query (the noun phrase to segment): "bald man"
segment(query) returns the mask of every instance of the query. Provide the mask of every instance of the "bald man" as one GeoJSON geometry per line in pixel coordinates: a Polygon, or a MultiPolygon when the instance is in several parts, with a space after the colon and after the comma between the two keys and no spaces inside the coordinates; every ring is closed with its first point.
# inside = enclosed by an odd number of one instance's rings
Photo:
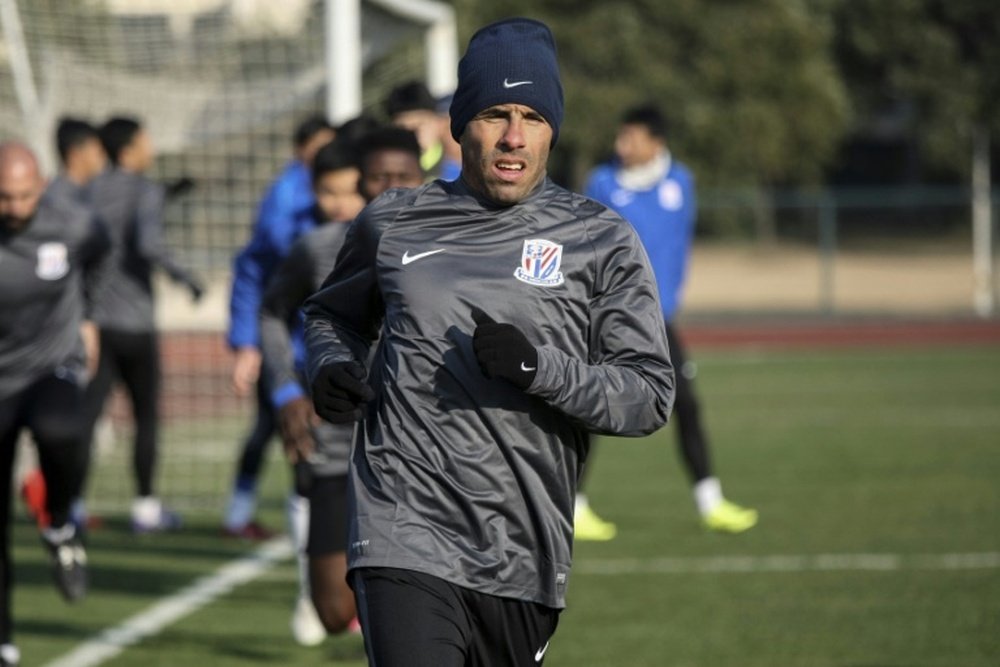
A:
{"type": "Polygon", "coordinates": [[[12,581],[11,554],[8,540],[12,476],[16,443],[22,429],[29,430],[37,446],[41,468],[46,479],[49,525],[42,530],[42,541],[51,556],[56,585],[68,602],[81,598],[86,590],[86,560],[81,539],[67,517],[82,426],[83,387],[86,377],[84,348],[80,333],[85,311],[84,268],[108,248],[108,237],[90,213],[58,196],[43,196],[46,185],[33,152],[19,143],[4,143],[0,145],[0,520],[4,521],[0,534],[0,666],[17,665],[20,656],[12,641],[11,595],[12,581]]]}

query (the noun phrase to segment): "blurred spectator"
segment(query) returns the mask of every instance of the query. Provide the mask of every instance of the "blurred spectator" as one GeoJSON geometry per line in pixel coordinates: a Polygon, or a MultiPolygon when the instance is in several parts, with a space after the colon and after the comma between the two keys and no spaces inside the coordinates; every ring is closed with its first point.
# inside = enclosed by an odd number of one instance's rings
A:
{"type": "Polygon", "coordinates": [[[165,271],[173,281],[186,286],[195,302],[201,299],[203,288],[199,279],[178,264],[168,251],[163,238],[164,189],[145,175],[156,157],[150,135],[135,118],[111,118],[99,130],[101,141],[113,166],[95,179],[90,187],[90,201],[97,216],[106,226],[111,238],[111,253],[101,264],[91,317],[100,330],[100,358],[96,375],[87,389],[85,400],[85,433],[84,462],[77,496],[83,500],[94,428],[116,378],[123,381],[130,397],[135,424],[133,463],[137,494],[131,508],[132,529],[138,533],[176,529],[180,523],[179,515],[166,509],[153,490],[158,451],[158,408],[161,377],[157,334],[155,328],[152,272],[156,266],[165,271]]]}
{"type": "Polygon", "coordinates": [[[252,238],[234,260],[228,343],[235,352],[232,379],[233,390],[240,396],[246,396],[256,387],[256,418],[252,429],[242,446],[234,486],[223,518],[223,529],[226,534],[249,539],[265,539],[272,534],[256,521],[257,484],[268,442],[276,432],[277,423],[269,398],[269,391],[260,378],[261,355],[258,316],[262,294],[271,275],[296,238],[314,226],[313,209],[316,203],[311,184],[310,168],[317,151],[334,139],[336,132],[325,117],[317,115],[306,118],[298,125],[293,136],[294,156],[271,185],[260,203],[252,238]]]}
{"type": "Polygon", "coordinates": [[[290,497],[290,503],[302,503],[309,511],[290,511],[290,528],[300,556],[300,595],[292,620],[293,634],[301,644],[319,642],[327,632],[339,633],[351,624],[355,614],[353,596],[346,581],[347,517],[347,471],[354,426],[333,425],[317,420],[308,396],[304,376],[304,348],[299,310],[306,298],[317,290],[330,271],[344,241],[349,222],[367,202],[393,187],[415,187],[424,180],[419,164],[420,148],[413,133],[400,128],[381,128],[350,140],[342,130],[335,142],[319,151],[313,169],[317,202],[317,228],[301,237],[277,270],[264,295],[261,316],[264,373],[277,413],[287,456],[295,466],[297,490],[307,498],[290,497]],[[344,195],[355,164],[361,165],[360,183],[354,168],[351,198],[344,195]],[[311,623],[318,610],[320,623],[311,623]],[[304,571],[308,552],[308,576],[304,571]]]}
{"type": "Polygon", "coordinates": [[[397,126],[414,132],[422,149],[421,166],[429,180],[440,178],[449,181],[457,179],[461,170],[460,148],[456,152],[456,142],[451,138],[449,116],[439,110],[439,102],[431,94],[425,85],[418,81],[410,81],[393,89],[385,101],[385,110],[392,123],[397,126]]]}
{"type": "MultiPolygon", "coordinates": [[[[642,241],[656,275],[672,362],[676,372],[676,396],[672,420],[677,424],[680,453],[692,483],[695,502],[706,529],[739,534],[757,523],[757,511],[728,502],[722,494],[720,481],[712,475],[708,444],[693,383],[696,367],[688,361],[680,338],[672,322],[678,310],[692,242],[696,216],[694,179],[686,167],[672,156],[667,146],[665,121],[659,110],[649,105],[629,109],[622,118],[615,142],[616,161],[596,167],[585,188],[585,194],[612,208],[633,225],[642,241]]],[[[576,539],[608,540],[615,535],[615,525],[599,519],[581,492],[578,496],[575,520],[576,539]]]]}
{"type": "Polygon", "coordinates": [[[97,129],[88,122],[81,119],[67,117],[60,120],[56,132],[56,145],[60,160],[61,168],[59,173],[49,185],[48,192],[54,196],[64,197],[73,202],[80,203],[87,199],[86,186],[104,170],[107,164],[107,157],[101,142],[97,129]]]}

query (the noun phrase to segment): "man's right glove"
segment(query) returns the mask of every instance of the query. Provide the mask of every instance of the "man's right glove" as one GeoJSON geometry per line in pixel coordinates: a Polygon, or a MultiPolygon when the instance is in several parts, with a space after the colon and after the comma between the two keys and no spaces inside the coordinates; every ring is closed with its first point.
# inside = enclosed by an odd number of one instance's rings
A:
{"type": "Polygon", "coordinates": [[[366,372],[363,366],[355,361],[330,363],[322,367],[316,375],[312,384],[312,397],[317,414],[328,422],[335,423],[348,423],[360,420],[363,414],[362,406],[374,398],[374,391],[365,381],[366,372]]]}
{"type": "Polygon", "coordinates": [[[498,323],[479,308],[474,308],[471,314],[476,325],[473,335],[473,348],[481,369],[487,377],[505,379],[520,389],[525,390],[531,385],[536,375],[538,360],[537,350],[517,327],[508,323],[498,323]]]}

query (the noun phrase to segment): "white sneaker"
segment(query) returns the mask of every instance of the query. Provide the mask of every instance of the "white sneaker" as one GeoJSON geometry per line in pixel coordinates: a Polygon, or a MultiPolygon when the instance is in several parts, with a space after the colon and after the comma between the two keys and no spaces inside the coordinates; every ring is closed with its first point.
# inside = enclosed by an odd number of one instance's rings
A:
{"type": "Polygon", "coordinates": [[[21,655],[17,647],[12,644],[4,644],[0,646],[0,667],[19,667],[21,655]]]}
{"type": "Polygon", "coordinates": [[[305,597],[299,597],[295,606],[290,624],[291,631],[296,642],[303,646],[316,646],[322,643],[327,635],[326,630],[319,618],[312,601],[305,597]]]}

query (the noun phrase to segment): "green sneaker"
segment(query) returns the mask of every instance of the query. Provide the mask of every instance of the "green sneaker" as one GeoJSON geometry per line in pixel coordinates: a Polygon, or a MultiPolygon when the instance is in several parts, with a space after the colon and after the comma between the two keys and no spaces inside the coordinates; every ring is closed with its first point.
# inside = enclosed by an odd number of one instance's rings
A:
{"type": "Polygon", "coordinates": [[[574,536],[576,540],[587,541],[611,541],[616,535],[617,531],[616,524],[602,520],[587,504],[578,505],[574,514],[574,536]]]}
{"type": "Polygon", "coordinates": [[[753,509],[743,507],[723,499],[712,511],[701,518],[706,529],[718,532],[736,534],[741,533],[755,526],[758,521],[758,512],[753,509]]]}

